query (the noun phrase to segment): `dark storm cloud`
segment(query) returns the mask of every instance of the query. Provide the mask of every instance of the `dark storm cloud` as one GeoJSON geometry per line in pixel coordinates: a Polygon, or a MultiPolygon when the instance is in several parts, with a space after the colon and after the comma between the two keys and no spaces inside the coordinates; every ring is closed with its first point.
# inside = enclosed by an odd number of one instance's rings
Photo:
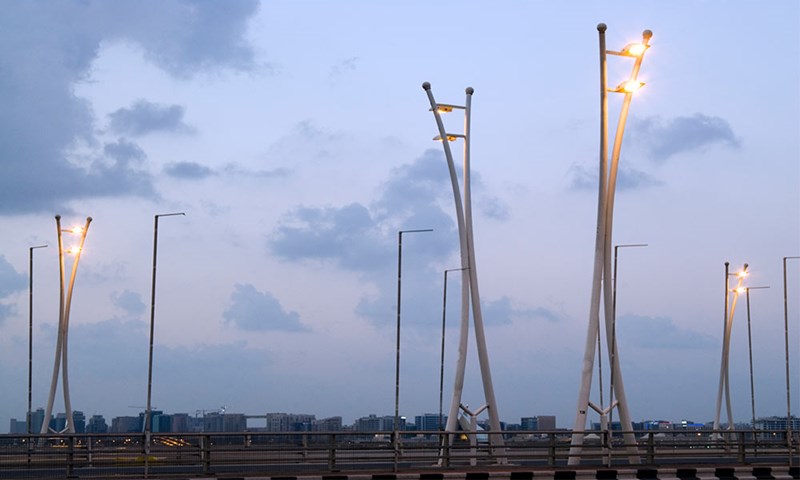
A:
{"type": "Polygon", "coordinates": [[[284,310],[280,303],[271,293],[258,291],[252,284],[236,284],[230,298],[230,304],[223,314],[224,320],[242,330],[249,331],[309,331],[300,321],[299,314],[293,311],[288,312],[284,310]]]}
{"type": "Polygon", "coordinates": [[[146,306],[141,297],[138,293],[127,290],[120,292],[113,292],[111,295],[111,299],[114,305],[129,314],[138,316],[145,312],[146,306]]]}
{"type": "Polygon", "coordinates": [[[9,2],[4,4],[0,23],[0,95],[5,101],[0,113],[0,208],[0,215],[68,209],[64,205],[74,199],[102,196],[155,196],[152,179],[142,166],[131,162],[133,157],[113,147],[105,153],[107,157],[79,167],[70,161],[69,151],[77,143],[96,145],[94,119],[90,105],[74,94],[74,84],[86,79],[103,42],[129,42],[140,46],[145,56],[170,73],[185,77],[223,67],[246,69],[252,68],[253,53],[244,40],[246,22],[259,6],[255,0],[216,2],[188,1],[141,1],[135,0],[73,2],[56,0],[49,2],[9,2]]]}
{"type": "Polygon", "coordinates": [[[195,162],[175,162],[166,165],[164,171],[166,174],[174,178],[194,180],[203,179],[216,174],[212,169],[195,162]]]}
{"type": "Polygon", "coordinates": [[[681,329],[674,324],[671,319],[663,317],[652,317],[627,314],[617,318],[617,333],[621,343],[632,344],[640,347],[651,348],[692,349],[711,347],[716,343],[712,337],[688,330],[681,329]]]}
{"type": "MultiPolygon", "coordinates": [[[[625,191],[663,185],[661,181],[644,172],[628,167],[620,166],[617,173],[616,188],[620,191],[625,191]]],[[[598,172],[596,167],[592,168],[587,168],[580,165],[573,165],[568,172],[571,177],[569,189],[574,190],[582,190],[597,191],[598,187],[598,172]]]]}
{"type": "Polygon", "coordinates": [[[129,108],[121,108],[109,114],[111,130],[117,133],[134,136],[139,136],[155,132],[189,133],[193,131],[183,120],[185,107],[177,105],[163,105],[153,103],[140,99],[129,108]]]}
{"type": "Polygon", "coordinates": [[[660,117],[650,117],[634,123],[632,127],[636,132],[636,138],[645,144],[653,160],[664,161],[675,155],[686,152],[705,149],[713,145],[720,144],[737,150],[740,146],[740,141],[727,121],[723,118],[697,113],[691,116],[668,119],[664,119],[660,117]]]}

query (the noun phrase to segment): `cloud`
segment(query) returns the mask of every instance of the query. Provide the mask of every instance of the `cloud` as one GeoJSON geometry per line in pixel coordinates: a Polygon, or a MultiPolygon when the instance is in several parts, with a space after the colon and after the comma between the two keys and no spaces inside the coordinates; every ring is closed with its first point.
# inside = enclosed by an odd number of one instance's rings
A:
{"type": "Polygon", "coordinates": [[[146,158],[146,154],[144,152],[138,145],[123,138],[114,143],[106,143],[104,146],[104,154],[109,157],[124,164],[128,164],[132,161],[137,163],[142,161],[146,158]]]}
{"type": "Polygon", "coordinates": [[[3,255],[0,255],[0,298],[4,298],[12,294],[24,289],[27,284],[27,277],[23,274],[17,272],[11,264],[7,261],[3,255]]]}
{"type": "Polygon", "coordinates": [[[133,104],[131,108],[121,108],[109,114],[111,130],[117,133],[135,136],[140,136],[155,132],[189,133],[194,130],[183,121],[185,108],[178,105],[164,105],[153,103],[140,99],[133,104]]]}
{"type": "Polygon", "coordinates": [[[253,170],[245,169],[234,163],[229,163],[223,167],[222,171],[226,174],[231,175],[260,178],[283,178],[288,176],[293,172],[290,168],[280,167],[270,170],[253,170]]]}
{"type": "MultiPolygon", "coordinates": [[[[628,167],[620,165],[618,169],[616,184],[617,191],[626,191],[663,185],[661,181],[644,172],[628,167]]],[[[598,172],[596,168],[588,168],[574,163],[569,170],[569,174],[571,177],[569,189],[575,191],[586,190],[593,191],[597,191],[598,185],[598,172]]]]}
{"type": "Polygon", "coordinates": [[[506,325],[511,324],[514,318],[537,319],[541,319],[550,322],[557,322],[562,320],[563,316],[544,307],[538,307],[531,309],[518,309],[513,307],[511,299],[507,295],[496,300],[483,302],[483,314],[485,325],[506,325]]]}
{"type": "Polygon", "coordinates": [[[125,312],[132,315],[139,315],[145,312],[146,306],[141,297],[138,293],[127,290],[120,292],[112,292],[111,297],[112,303],[117,307],[121,309],[125,312]]]}
{"type": "Polygon", "coordinates": [[[285,331],[296,332],[309,330],[300,321],[299,313],[292,311],[288,312],[284,310],[280,303],[271,293],[258,291],[252,284],[236,284],[230,298],[230,304],[223,314],[224,320],[242,330],[251,331],[285,331]]]}
{"type": "MultiPolygon", "coordinates": [[[[359,274],[362,280],[376,287],[372,292],[363,296],[357,304],[356,313],[378,324],[390,324],[396,309],[396,274],[399,230],[418,229],[433,229],[432,232],[404,236],[404,248],[411,248],[413,253],[403,253],[403,294],[414,301],[403,307],[405,325],[432,326],[431,314],[441,308],[439,288],[431,288],[432,282],[438,282],[441,277],[440,262],[458,252],[458,235],[454,218],[453,198],[447,167],[442,152],[429,150],[412,162],[393,169],[388,180],[380,184],[378,197],[368,205],[353,203],[340,207],[298,207],[286,213],[267,241],[273,254],[286,261],[327,263],[359,274]]],[[[499,201],[494,204],[496,217],[503,218],[505,210],[499,201]]]]}
{"type": "Polygon", "coordinates": [[[735,149],[740,148],[741,143],[726,120],[719,117],[696,113],[690,117],[683,116],[667,120],[657,116],[649,117],[634,123],[632,127],[636,132],[636,137],[640,143],[644,143],[651,157],[657,161],[664,161],[677,154],[698,150],[701,151],[713,145],[720,144],[735,149]]]}
{"type": "Polygon", "coordinates": [[[6,319],[16,314],[17,309],[15,304],[8,304],[0,303],[0,325],[4,324],[6,319]]]}
{"type": "Polygon", "coordinates": [[[664,317],[651,317],[628,314],[618,317],[616,330],[620,343],[631,344],[648,349],[655,348],[699,349],[714,346],[715,342],[712,337],[688,330],[681,329],[674,324],[671,319],[664,317]]]}
{"type": "Polygon", "coordinates": [[[335,83],[344,73],[356,71],[358,65],[359,59],[358,57],[351,57],[346,59],[331,67],[328,77],[330,83],[335,83]]]}
{"type": "MultiPolygon", "coordinates": [[[[0,81],[0,96],[5,100],[0,117],[0,214],[18,214],[66,209],[70,200],[108,196],[137,196],[152,198],[156,196],[152,178],[143,168],[144,155],[136,153],[131,144],[118,143],[100,151],[93,150],[88,162],[77,165],[72,156],[78,144],[94,150],[99,145],[91,105],[75,94],[74,85],[86,79],[103,43],[116,41],[132,43],[141,47],[144,56],[171,74],[186,77],[223,68],[252,69],[255,55],[245,39],[247,21],[259,8],[256,0],[216,2],[166,0],[158,1],[120,0],[113,2],[12,2],[5,5],[0,21],[0,65],[4,66],[0,81]]],[[[155,127],[155,123],[135,122],[128,117],[129,122],[120,121],[120,125],[137,133],[155,127]]],[[[162,126],[176,126],[173,114],[162,119],[162,126]]]]}
{"type": "Polygon", "coordinates": [[[215,175],[215,172],[210,168],[195,162],[175,162],[166,165],[164,169],[166,174],[174,178],[194,180],[203,179],[215,175]]]}

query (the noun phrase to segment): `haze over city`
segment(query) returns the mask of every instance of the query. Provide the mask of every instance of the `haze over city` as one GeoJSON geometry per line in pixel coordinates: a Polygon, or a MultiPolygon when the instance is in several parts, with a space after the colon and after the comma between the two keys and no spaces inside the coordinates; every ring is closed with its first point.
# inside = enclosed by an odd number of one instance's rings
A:
{"type": "MultiPolygon", "coordinates": [[[[619,254],[617,336],[632,418],[707,421],[714,417],[722,343],[724,262],[750,265],[749,286],[771,286],[750,295],[757,416],[786,415],[782,257],[800,255],[800,4],[792,0],[496,2],[142,1],[4,2],[0,29],[0,223],[0,426],[24,417],[27,407],[29,246],[48,244],[34,253],[33,409],[45,406],[52,376],[59,294],[55,214],[70,226],[92,220],[76,280],[69,337],[72,408],[107,417],[139,414],[146,400],[154,214],[186,212],[160,222],[152,405],[168,413],[218,409],[254,414],[289,412],[355,418],[393,413],[398,229],[430,229],[434,232],[404,236],[400,414],[409,417],[438,411],[443,270],[459,267],[458,238],[447,167],[422,83],[428,80],[440,102],[462,104],[466,87],[474,87],[471,134],[475,244],[490,360],[500,419],[511,422],[534,415],[556,415],[559,427],[573,426],[586,335],[596,226],[599,113],[598,22],[606,23],[608,47],[618,49],[654,31],[639,77],[646,85],[633,99],[622,150],[614,226],[614,244],[647,243],[619,254]]],[[[735,421],[750,419],[746,315],[741,301],[735,316],[730,369],[735,421]]],[[[800,260],[788,268],[793,413],[800,412],[800,260]]],[[[444,395],[451,391],[456,355],[459,277],[449,279],[444,395]]],[[[478,407],[484,400],[472,336],[463,401],[478,407]]],[[[629,59],[611,58],[609,84],[628,78],[629,59]]],[[[620,98],[610,97],[612,122],[618,115],[620,98]]],[[[60,383],[54,413],[63,411],[60,383]]]]}

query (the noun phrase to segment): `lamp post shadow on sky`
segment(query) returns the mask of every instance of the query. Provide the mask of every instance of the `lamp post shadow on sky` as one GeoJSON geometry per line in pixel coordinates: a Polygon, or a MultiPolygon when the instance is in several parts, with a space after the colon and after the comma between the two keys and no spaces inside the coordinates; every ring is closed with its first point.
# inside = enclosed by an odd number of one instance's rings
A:
{"type": "Polygon", "coordinates": [[[653,33],[649,30],[643,31],[641,43],[630,43],[620,51],[607,50],[605,35],[608,26],[601,22],[597,27],[599,38],[601,113],[597,226],[590,307],[583,366],[568,464],[580,465],[586,426],[587,412],[590,408],[602,416],[606,415],[603,409],[590,402],[590,395],[596,346],[599,333],[599,314],[602,291],[606,337],[608,347],[611,373],[615,381],[613,388],[617,400],[611,403],[609,408],[618,408],[625,442],[629,454],[628,461],[632,464],[640,463],[620,367],[618,348],[611,345],[613,322],[613,306],[611,278],[611,252],[614,203],[618,165],[626,122],[633,93],[645,84],[638,80],[639,70],[653,33]],[[610,90],[607,85],[607,58],[608,54],[618,56],[635,58],[630,78],[610,90]],[[624,97],[616,130],[609,169],[608,160],[608,92],[623,93],[624,97]],[[610,356],[613,348],[615,355],[610,356]]]}
{"type": "MultiPolygon", "coordinates": [[[[444,150],[451,182],[456,212],[462,274],[461,317],[458,355],[452,400],[450,405],[446,427],[446,446],[452,444],[458,425],[459,411],[469,414],[461,402],[466,364],[469,324],[469,314],[471,309],[474,326],[478,357],[484,393],[485,405],[475,411],[487,410],[491,432],[489,436],[491,454],[497,463],[506,463],[504,444],[496,399],[493,386],[481,306],[474,243],[471,199],[470,158],[471,126],[471,106],[474,90],[471,86],[465,89],[466,97],[464,106],[436,102],[429,82],[424,82],[422,86],[427,95],[439,134],[433,139],[441,142],[444,150]],[[446,130],[441,115],[443,113],[450,113],[456,110],[464,110],[464,133],[451,133],[446,130]],[[450,143],[459,139],[463,139],[463,199],[461,192],[450,143]]],[[[444,465],[450,461],[444,451],[439,462],[444,465]]]]}
{"type": "Polygon", "coordinates": [[[788,301],[787,278],[787,260],[800,259],[800,256],[787,256],[782,258],[784,318],[785,363],[786,400],[787,404],[786,435],[789,459],[789,465],[792,466],[793,460],[792,424],[791,409],[790,378],[789,334],[788,321],[788,301]]]}
{"type": "Polygon", "coordinates": [[[734,273],[729,273],[730,263],[725,261],[724,268],[724,302],[723,343],[718,390],[713,427],[712,440],[720,440],[722,437],[720,433],[720,419],[723,394],[724,389],[728,421],[728,430],[734,429],[730,392],[729,371],[730,345],[734,313],[740,290],[744,279],[748,274],[748,263],[744,264],[741,271],[734,273]],[[736,276],[738,280],[736,289],[730,289],[729,277],[736,276]],[[731,302],[730,298],[730,292],[736,293],[731,302]]]}
{"type": "Polygon", "coordinates": [[[64,397],[66,421],[65,429],[56,433],[75,433],[69,388],[68,365],[68,333],[71,302],[77,270],[92,217],[87,217],[84,227],[77,226],[70,229],[61,229],[61,215],[55,216],[57,230],[60,280],[59,315],[58,331],[53,372],[47,405],[40,433],[45,434],[50,431],[49,422],[52,412],[55,395],[58,383],[58,372],[62,373],[62,386],[64,397]],[[65,279],[64,252],[62,237],[62,233],[69,233],[81,236],[79,246],[70,247],[66,252],[75,255],[68,286],[65,293],[65,279]]]}
{"type": "Polygon", "coordinates": [[[33,301],[34,295],[33,288],[34,266],[34,250],[49,247],[46,245],[29,246],[29,320],[28,331],[29,335],[28,342],[28,390],[27,405],[26,432],[32,434],[32,363],[33,341],[33,301]]]}
{"type": "Polygon", "coordinates": [[[145,476],[147,476],[148,470],[150,442],[150,435],[152,431],[151,419],[152,413],[151,397],[152,389],[153,356],[154,338],[155,305],[156,285],[157,257],[158,233],[158,225],[160,217],[176,216],[185,216],[184,212],[175,212],[177,213],[159,214],[154,215],[154,232],[153,251],[152,266],[151,299],[149,337],[148,372],[147,393],[143,430],[145,434],[146,460],[145,471],[145,476]]]}
{"type": "Polygon", "coordinates": [[[394,469],[397,470],[398,465],[400,444],[399,439],[399,406],[400,384],[400,344],[401,322],[401,302],[402,280],[402,238],[404,233],[421,233],[432,232],[434,229],[417,229],[413,230],[398,230],[398,257],[396,322],[396,351],[395,374],[395,398],[393,428],[394,469]]]}

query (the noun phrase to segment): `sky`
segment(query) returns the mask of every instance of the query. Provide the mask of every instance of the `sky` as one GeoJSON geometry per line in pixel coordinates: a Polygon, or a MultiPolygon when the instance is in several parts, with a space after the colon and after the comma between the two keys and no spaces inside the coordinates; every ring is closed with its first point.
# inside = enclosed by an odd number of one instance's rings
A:
{"type": "MultiPolygon", "coordinates": [[[[146,403],[154,214],[185,212],[159,219],[152,406],[167,412],[311,413],[319,418],[341,415],[345,424],[367,414],[394,414],[397,230],[434,229],[403,236],[400,415],[438,413],[443,271],[460,266],[454,204],[446,164],[422,82],[429,81],[438,102],[464,104],[466,87],[473,87],[471,144],[475,250],[498,415],[511,424],[526,416],[555,415],[560,428],[573,426],[588,319],[596,223],[599,128],[598,22],[606,23],[608,49],[618,49],[654,31],[639,77],[647,84],[633,98],[622,148],[613,244],[647,243],[619,251],[617,329],[621,365],[632,420],[713,420],[722,348],[724,262],[750,265],[749,286],[770,286],[750,293],[756,416],[786,415],[782,257],[800,255],[800,4],[793,0],[455,2],[393,1],[12,1],[3,4],[0,19],[0,347],[0,429],[27,410],[29,246],[48,244],[34,253],[33,408],[45,407],[53,368],[59,297],[55,214],[68,226],[93,218],[78,268],[69,329],[69,376],[72,407],[89,415],[137,415],[146,403]]],[[[747,319],[743,298],[735,311],[730,370],[735,422],[750,421],[747,319]]],[[[788,261],[792,410],[800,414],[800,260],[788,261]]],[[[459,275],[449,276],[444,396],[449,398],[455,373],[459,275]]],[[[485,403],[472,337],[462,402],[476,408],[485,403]]],[[[609,85],[628,78],[631,60],[609,57],[609,85]]],[[[622,97],[609,99],[613,135],[622,97]]],[[[444,117],[450,132],[463,128],[460,116],[444,117]]],[[[64,411],[60,382],[54,412],[64,411]]],[[[591,400],[600,403],[596,374],[591,400]]]]}

